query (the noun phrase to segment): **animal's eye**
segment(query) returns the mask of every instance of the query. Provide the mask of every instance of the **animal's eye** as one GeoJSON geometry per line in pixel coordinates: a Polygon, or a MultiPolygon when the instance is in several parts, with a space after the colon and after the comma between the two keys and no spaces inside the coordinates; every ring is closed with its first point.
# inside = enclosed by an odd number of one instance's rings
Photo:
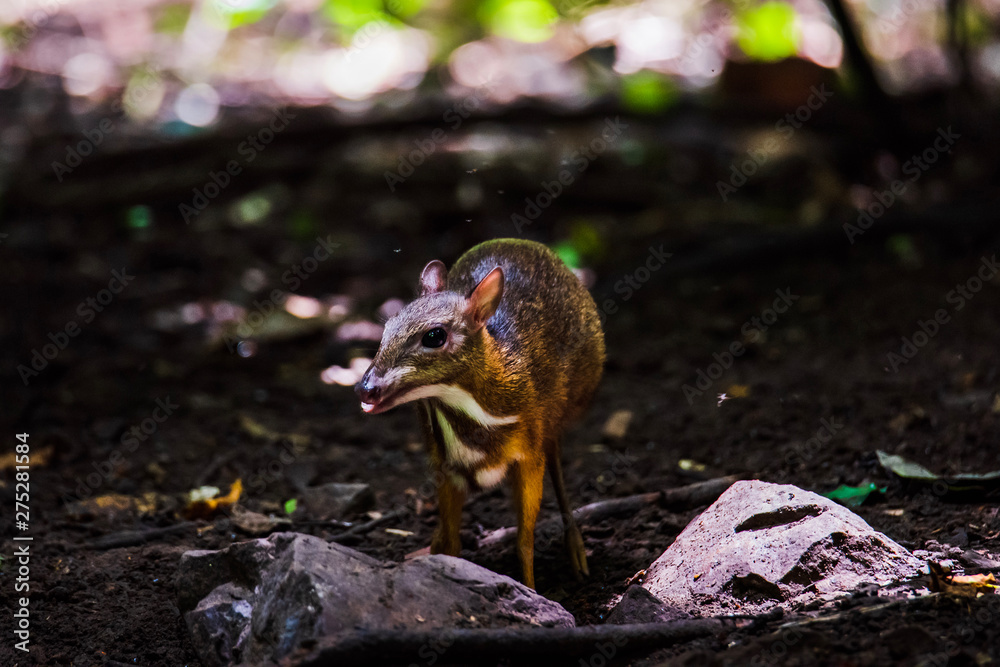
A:
{"type": "Polygon", "coordinates": [[[444,329],[440,327],[436,327],[426,332],[422,339],[422,346],[429,348],[437,348],[442,346],[446,342],[447,335],[444,329]]]}

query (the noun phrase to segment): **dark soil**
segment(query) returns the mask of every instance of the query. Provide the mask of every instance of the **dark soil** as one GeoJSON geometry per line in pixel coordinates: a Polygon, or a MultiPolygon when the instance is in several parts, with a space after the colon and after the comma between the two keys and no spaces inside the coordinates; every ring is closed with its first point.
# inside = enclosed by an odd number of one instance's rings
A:
{"type": "MultiPolygon", "coordinates": [[[[377,512],[406,508],[404,515],[345,543],[380,559],[397,560],[428,545],[437,516],[415,417],[407,408],[376,417],[364,417],[350,388],[321,383],[320,370],[374,349],[374,343],[341,342],[327,329],[285,341],[262,340],[248,359],[205,341],[212,333],[204,323],[167,328],[158,324],[161,310],[228,299],[249,305],[278,286],[284,269],[313,250],[315,236],[332,232],[346,248],[342,258],[321,266],[297,292],[304,295],[354,295],[353,314],[372,318],[378,305],[390,297],[408,298],[419,268],[435,255],[450,263],[469,242],[512,232],[495,221],[454,226],[436,236],[434,221],[379,237],[362,222],[344,225],[329,211],[329,222],[294,240],[283,227],[187,229],[174,223],[133,233],[111,218],[20,214],[4,253],[2,288],[6,301],[3,453],[14,450],[16,433],[28,433],[33,457],[52,447],[50,459],[31,466],[31,654],[13,650],[9,631],[0,646],[0,665],[199,665],[176,604],[175,573],[180,555],[188,549],[216,549],[248,538],[223,514],[130,547],[99,548],[105,536],[179,525],[184,493],[205,483],[223,488],[242,478],[245,508],[276,515],[304,484],[363,481],[374,487],[377,512]],[[78,316],[77,305],[107,286],[111,269],[124,266],[137,277],[25,388],[15,369],[78,316]],[[109,473],[89,493],[149,497],[155,508],[82,515],[71,502],[94,471],[109,473]],[[107,464],[125,432],[153,416],[157,398],[179,406],[136,449],[107,464]],[[270,281],[268,288],[248,293],[246,271],[257,267],[270,281]]],[[[684,244],[685,233],[660,223],[611,228],[606,256],[595,262],[598,296],[619,306],[606,320],[608,359],[604,380],[588,417],[567,436],[563,452],[568,489],[575,505],[737,473],[826,493],[841,484],[889,486],[883,498],[856,511],[873,526],[912,550],[931,540],[1000,554],[1000,518],[995,498],[956,502],[899,483],[878,465],[876,449],[900,454],[942,474],[1000,470],[997,333],[1000,329],[1000,281],[989,282],[959,309],[947,297],[997,249],[996,238],[945,248],[933,237],[911,236],[916,259],[888,252],[874,233],[851,247],[843,236],[829,241],[829,252],[786,252],[780,261],[715,262],[711,271],[661,269],[627,299],[613,288],[618,278],[644,264],[649,246],[663,244],[679,264],[702,258],[711,267],[711,248],[684,244]],[[684,391],[741,336],[741,327],[774,303],[777,290],[790,290],[794,304],[690,404],[684,391]],[[888,358],[941,308],[951,319],[895,373],[888,358]],[[624,439],[603,439],[602,424],[620,408],[634,415],[624,439]],[[808,442],[826,423],[840,426],[828,445],[808,442]]],[[[632,664],[985,665],[1000,660],[996,599],[965,600],[940,597],[873,609],[885,598],[861,597],[818,614],[832,619],[784,632],[777,621],[758,631],[715,637],[628,659],[632,664]]],[[[647,566],[704,507],[679,514],[653,505],[632,515],[583,526],[592,576],[580,584],[573,579],[559,540],[540,539],[536,556],[537,588],[571,610],[579,624],[600,623],[630,577],[647,566]]],[[[471,498],[464,515],[468,547],[479,532],[513,524],[507,492],[504,488],[471,498]]],[[[511,545],[463,552],[463,557],[504,574],[520,576],[511,545]]],[[[14,609],[16,564],[7,559],[0,579],[2,608],[14,609]]],[[[343,532],[296,513],[291,529],[327,537],[343,532]]],[[[5,514],[14,506],[14,474],[7,470],[0,492],[5,514]]],[[[542,512],[556,512],[550,488],[542,512]]],[[[16,532],[5,522],[5,545],[16,532]]]]}

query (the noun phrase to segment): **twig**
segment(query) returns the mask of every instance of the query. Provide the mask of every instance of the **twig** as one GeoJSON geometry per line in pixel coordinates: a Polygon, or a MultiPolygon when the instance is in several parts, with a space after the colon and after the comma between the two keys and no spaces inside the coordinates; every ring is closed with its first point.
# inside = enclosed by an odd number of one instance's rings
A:
{"type": "Polygon", "coordinates": [[[378,526],[394,519],[399,518],[407,514],[406,509],[398,509],[389,512],[381,517],[372,520],[365,523],[356,525],[350,528],[345,532],[335,536],[328,538],[328,542],[339,542],[346,538],[363,534],[369,532],[378,526]]]}
{"type": "Polygon", "coordinates": [[[88,549],[103,550],[135,546],[170,535],[186,531],[197,526],[197,522],[184,522],[179,524],[146,530],[134,531],[123,531],[106,535],[93,541],[75,545],[66,545],[69,550],[81,550],[88,549]]]}
{"type": "MultiPolygon", "coordinates": [[[[695,507],[712,502],[735,482],[743,478],[739,474],[698,483],[683,487],[599,501],[581,507],[573,511],[573,516],[578,523],[597,522],[609,517],[629,512],[633,512],[658,502],[666,507],[695,507]]],[[[517,527],[506,527],[491,532],[481,538],[478,543],[479,547],[502,543],[513,538],[517,532],[517,527]]],[[[560,518],[551,518],[539,523],[536,529],[542,534],[557,530],[560,518]]]]}
{"type": "Polygon", "coordinates": [[[345,632],[323,640],[320,646],[304,657],[292,657],[282,662],[283,667],[318,667],[412,662],[433,650],[438,660],[447,663],[458,661],[480,661],[487,655],[491,664],[502,658],[519,658],[518,664],[545,657],[550,665],[553,658],[574,659],[596,654],[608,659],[607,653],[617,654],[661,648],[705,636],[742,629],[779,618],[780,614],[771,613],[758,617],[745,618],[728,617],[682,620],[669,623],[658,623],[547,628],[500,628],[416,630],[381,630],[345,632]]]}

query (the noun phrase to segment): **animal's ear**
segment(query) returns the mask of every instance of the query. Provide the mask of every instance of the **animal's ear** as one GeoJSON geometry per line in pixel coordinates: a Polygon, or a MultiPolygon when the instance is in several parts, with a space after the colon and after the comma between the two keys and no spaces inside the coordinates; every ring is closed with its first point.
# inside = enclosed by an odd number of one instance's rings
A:
{"type": "Polygon", "coordinates": [[[420,296],[431,294],[444,290],[446,285],[446,269],[444,264],[439,260],[432,260],[423,268],[420,278],[420,296]]]}
{"type": "Polygon", "coordinates": [[[495,268],[480,281],[469,297],[466,311],[466,315],[473,331],[478,331],[491,318],[498,308],[504,290],[504,275],[500,266],[495,268]]]}

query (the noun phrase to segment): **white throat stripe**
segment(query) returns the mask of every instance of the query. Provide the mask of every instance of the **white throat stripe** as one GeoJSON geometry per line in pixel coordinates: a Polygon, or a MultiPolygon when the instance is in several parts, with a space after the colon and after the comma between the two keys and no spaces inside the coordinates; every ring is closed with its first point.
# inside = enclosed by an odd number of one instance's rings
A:
{"type": "Polygon", "coordinates": [[[469,392],[457,386],[444,384],[435,384],[418,387],[406,393],[393,403],[397,405],[415,400],[430,398],[438,398],[447,406],[465,415],[483,427],[492,427],[516,423],[519,419],[518,415],[499,417],[487,413],[469,392]]]}

